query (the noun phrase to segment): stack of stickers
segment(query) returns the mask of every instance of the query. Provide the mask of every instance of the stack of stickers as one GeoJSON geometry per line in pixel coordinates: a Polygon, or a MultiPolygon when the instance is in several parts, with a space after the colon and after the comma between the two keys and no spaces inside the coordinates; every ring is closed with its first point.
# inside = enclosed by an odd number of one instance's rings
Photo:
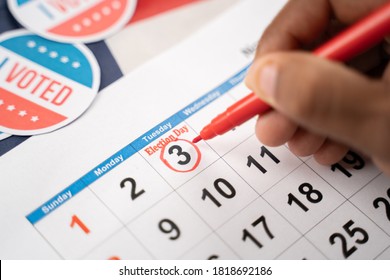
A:
{"type": "Polygon", "coordinates": [[[136,6],[136,0],[8,0],[8,6],[13,16],[27,29],[22,29],[4,33],[0,35],[0,140],[12,135],[32,135],[50,132],[66,125],[78,118],[91,104],[98,92],[100,81],[100,70],[97,62],[91,51],[83,44],[103,40],[118,31],[129,21],[133,14],[136,6]]]}

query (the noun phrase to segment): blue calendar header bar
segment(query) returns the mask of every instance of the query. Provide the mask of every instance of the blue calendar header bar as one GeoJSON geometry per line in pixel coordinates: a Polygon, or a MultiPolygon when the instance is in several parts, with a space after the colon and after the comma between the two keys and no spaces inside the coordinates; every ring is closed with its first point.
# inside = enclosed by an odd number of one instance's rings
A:
{"type": "Polygon", "coordinates": [[[136,150],[139,151],[141,150],[152,142],[156,139],[164,135],[164,134],[183,121],[177,114],[175,114],[166,120],[162,122],[141,136],[131,143],[132,147],[136,150]]]}
{"type": "Polygon", "coordinates": [[[82,177],[46,202],[40,206],[26,217],[33,225],[68,201],[78,193],[84,189],[129,158],[134,154],[141,150],[156,139],[162,136],[180,123],[184,121],[217,99],[225,94],[230,90],[243,81],[249,66],[247,66],[226,81],[202,96],[195,101],[167,119],[154,127],[101,163],[82,177]]]}
{"type": "Polygon", "coordinates": [[[247,66],[239,72],[232,77],[209,92],[202,96],[192,103],[184,108],[176,114],[179,117],[183,120],[185,120],[205,107],[229,91],[238,84],[242,82],[245,76],[249,66],[247,66]]]}
{"type": "Polygon", "coordinates": [[[69,200],[82,190],[87,187],[82,180],[78,180],[56,195],[48,201],[42,205],[33,212],[26,217],[32,224],[34,224],[69,200]]]}
{"type": "Polygon", "coordinates": [[[87,186],[91,184],[104,175],[129,158],[134,154],[136,153],[136,150],[129,144],[118,152],[97,166],[92,170],[85,175],[80,179],[87,186]]]}

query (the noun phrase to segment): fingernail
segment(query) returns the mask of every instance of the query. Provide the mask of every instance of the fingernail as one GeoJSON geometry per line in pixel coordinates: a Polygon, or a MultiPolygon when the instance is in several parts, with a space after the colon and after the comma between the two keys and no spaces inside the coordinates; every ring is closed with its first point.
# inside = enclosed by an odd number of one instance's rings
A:
{"type": "Polygon", "coordinates": [[[260,71],[260,78],[259,80],[260,84],[259,84],[261,92],[260,94],[264,96],[267,100],[274,100],[276,92],[276,87],[278,75],[278,70],[275,64],[271,63],[269,63],[264,65],[260,71]]]}

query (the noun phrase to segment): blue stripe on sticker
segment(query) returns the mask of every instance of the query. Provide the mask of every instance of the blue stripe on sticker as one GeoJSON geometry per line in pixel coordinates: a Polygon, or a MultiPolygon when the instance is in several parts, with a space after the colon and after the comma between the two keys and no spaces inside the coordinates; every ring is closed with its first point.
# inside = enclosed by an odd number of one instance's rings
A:
{"type": "Polygon", "coordinates": [[[12,52],[13,52],[49,69],[78,83],[91,88],[93,83],[93,74],[91,66],[85,55],[73,45],[50,41],[36,35],[24,35],[15,37],[2,41],[0,45],[12,52]]]}

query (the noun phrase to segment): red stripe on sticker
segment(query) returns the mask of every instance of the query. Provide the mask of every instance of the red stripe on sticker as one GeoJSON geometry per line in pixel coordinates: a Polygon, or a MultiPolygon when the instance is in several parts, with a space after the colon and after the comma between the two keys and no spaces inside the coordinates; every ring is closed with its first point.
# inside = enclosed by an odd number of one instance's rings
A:
{"type": "Polygon", "coordinates": [[[136,9],[134,14],[130,22],[132,23],[148,18],[167,11],[177,8],[184,5],[200,1],[198,0],[143,0],[138,0],[136,9]]]}
{"type": "Polygon", "coordinates": [[[79,37],[91,35],[98,33],[106,29],[117,22],[126,9],[128,1],[124,0],[114,0],[112,1],[104,1],[65,22],[49,30],[51,33],[59,35],[68,36],[79,37]]]}
{"type": "Polygon", "coordinates": [[[16,95],[0,87],[0,126],[6,127],[10,129],[21,130],[34,130],[46,128],[62,122],[68,118],[66,117],[16,95]]]}

